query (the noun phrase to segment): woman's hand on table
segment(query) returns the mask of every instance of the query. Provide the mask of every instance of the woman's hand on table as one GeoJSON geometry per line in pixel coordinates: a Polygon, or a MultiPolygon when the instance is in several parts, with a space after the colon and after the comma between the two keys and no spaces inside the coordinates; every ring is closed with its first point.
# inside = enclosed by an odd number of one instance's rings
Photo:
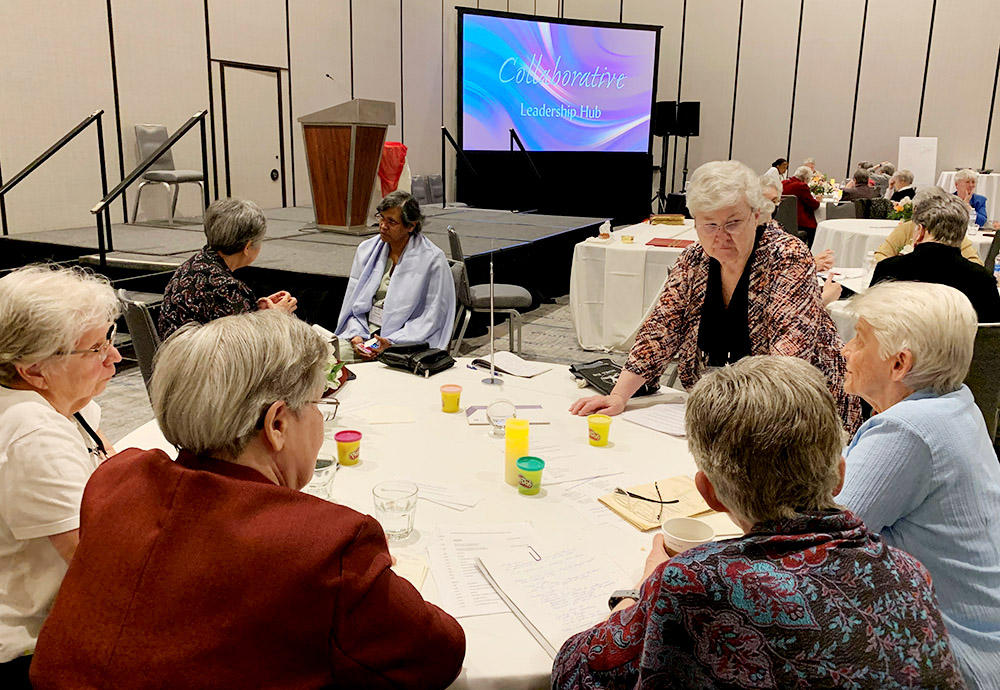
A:
{"type": "Polygon", "coordinates": [[[617,394],[612,393],[611,395],[598,395],[581,398],[576,401],[570,406],[569,410],[571,414],[579,416],[584,416],[592,414],[603,414],[611,416],[617,415],[624,411],[627,401],[617,394]]]}

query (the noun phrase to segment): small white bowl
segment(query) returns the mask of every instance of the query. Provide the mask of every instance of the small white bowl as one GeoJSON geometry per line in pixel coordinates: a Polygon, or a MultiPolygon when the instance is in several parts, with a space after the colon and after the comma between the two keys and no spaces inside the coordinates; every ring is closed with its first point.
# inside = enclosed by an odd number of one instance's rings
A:
{"type": "Polygon", "coordinates": [[[695,518],[683,517],[667,519],[661,526],[661,530],[666,546],[673,551],[679,553],[691,548],[714,540],[715,531],[709,524],[695,518]]]}

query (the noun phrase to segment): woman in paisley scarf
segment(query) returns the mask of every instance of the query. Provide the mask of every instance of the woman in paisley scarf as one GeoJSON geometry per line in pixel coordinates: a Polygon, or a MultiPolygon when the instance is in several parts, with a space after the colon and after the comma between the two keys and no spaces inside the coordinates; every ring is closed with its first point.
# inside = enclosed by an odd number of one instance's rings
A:
{"type": "Polygon", "coordinates": [[[877,534],[870,533],[860,519],[834,502],[844,478],[841,427],[834,401],[820,372],[798,358],[754,355],[701,378],[687,402],[686,425],[689,446],[697,464],[696,486],[711,508],[727,512],[746,533],[743,537],[705,544],[670,558],[658,534],[633,598],[621,597],[607,621],[568,639],[554,661],[552,687],[561,690],[581,688],[729,688],[963,687],[928,573],[914,557],[886,545],[877,534]]]}

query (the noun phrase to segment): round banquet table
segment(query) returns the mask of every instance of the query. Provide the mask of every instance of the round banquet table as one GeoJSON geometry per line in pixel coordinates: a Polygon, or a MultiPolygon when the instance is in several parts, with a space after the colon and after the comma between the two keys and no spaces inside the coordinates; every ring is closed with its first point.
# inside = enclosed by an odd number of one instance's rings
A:
{"type": "MultiPolygon", "coordinates": [[[[979,174],[976,181],[975,193],[986,196],[986,207],[988,219],[1000,219],[1000,174],[992,173],[990,174],[979,174]]],[[[954,180],[956,172],[952,171],[941,172],[936,185],[950,193],[954,193],[956,189],[954,180]]]]}
{"type": "Polygon", "coordinates": [[[579,344],[585,350],[628,351],[632,337],[661,290],[670,268],[675,264],[684,247],[649,247],[648,242],[655,238],[698,241],[692,220],[686,218],[684,226],[639,224],[614,230],[609,240],[590,238],[575,245],[570,284],[570,300],[571,312],[579,344]],[[621,241],[622,235],[633,235],[634,243],[626,244],[621,241]]]}
{"type": "MultiPolygon", "coordinates": [[[[848,268],[858,268],[863,267],[866,253],[877,249],[900,221],[894,220],[859,219],[836,219],[824,221],[818,224],[812,247],[814,255],[828,249],[834,249],[836,265],[848,268]]],[[[981,259],[985,260],[993,238],[981,232],[968,236],[981,259]]]]}
{"type": "MultiPolygon", "coordinates": [[[[461,406],[484,405],[501,396],[519,404],[541,404],[550,423],[530,426],[530,444],[557,444],[582,459],[596,459],[613,463],[625,472],[612,478],[617,486],[630,486],[696,471],[685,441],[617,418],[611,425],[609,446],[600,449],[587,445],[587,419],[569,415],[567,407],[590,389],[580,390],[565,365],[552,364],[552,369],[530,379],[503,376],[504,386],[483,386],[484,371],[468,369],[469,359],[460,359],[456,366],[427,380],[374,362],[350,367],[358,376],[338,394],[341,404],[336,418],[327,424],[323,452],[336,452],[332,434],[347,427],[363,432],[359,465],[339,468],[332,486],[332,500],[367,514],[373,513],[371,487],[389,478],[454,484],[485,495],[475,507],[460,512],[425,500],[418,500],[413,534],[389,548],[394,554],[422,557],[436,527],[463,527],[527,520],[542,538],[565,540],[584,539],[600,548],[628,575],[620,586],[630,589],[640,578],[652,533],[642,533],[617,517],[592,522],[579,507],[561,493],[570,485],[546,485],[543,473],[541,494],[525,497],[503,482],[504,441],[489,438],[486,426],[469,426],[463,413],[441,413],[440,384],[462,384],[461,406]],[[398,420],[409,414],[413,421],[406,423],[370,423],[372,403],[406,407],[395,411],[398,420]]],[[[467,636],[467,652],[461,674],[452,688],[548,688],[552,660],[512,612],[498,614],[458,618],[467,636]]],[[[116,449],[158,447],[175,456],[153,420],[114,444],[116,449]]],[[[671,390],[631,402],[629,408],[677,399],[683,392],[671,390]]],[[[426,600],[439,604],[438,586],[430,570],[420,591],[426,600]]],[[[601,595],[603,604],[610,592],[601,595]]]]}

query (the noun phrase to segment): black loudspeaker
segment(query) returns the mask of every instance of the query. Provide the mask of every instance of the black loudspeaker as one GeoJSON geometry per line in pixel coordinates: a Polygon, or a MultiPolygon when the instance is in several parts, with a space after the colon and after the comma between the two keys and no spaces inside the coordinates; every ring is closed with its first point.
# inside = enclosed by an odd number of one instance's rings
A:
{"type": "Polygon", "coordinates": [[[677,102],[676,123],[676,128],[674,133],[680,136],[699,136],[700,122],[700,102],[677,102]]]}
{"type": "Polygon", "coordinates": [[[677,117],[677,105],[675,101],[661,101],[655,103],[652,121],[653,135],[661,137],[671,136],[675,133],[677,117]]]}

